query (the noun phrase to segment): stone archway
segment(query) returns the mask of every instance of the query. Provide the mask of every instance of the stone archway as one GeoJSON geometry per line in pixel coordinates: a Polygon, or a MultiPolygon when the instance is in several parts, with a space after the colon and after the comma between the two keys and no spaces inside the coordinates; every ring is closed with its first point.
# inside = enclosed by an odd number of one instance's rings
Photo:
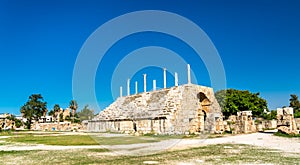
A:
{"type": "Polygon", "coordinates": [[[197,123],[198,128],[198,132],[202,132],[205,131],[206,122],[207,120],[206,121],[207,115],[208,112],[209,114],[210,105],[211,107],[211,102],[203,92],[199,92],[197,95],[197,97],[199,100],[198,117],[198,125],[197,123]]]}
{"type": "Polygon", "coordinates": [[[197,99],[198,97],[200,103],[200,107],[198,107],[204,111],[206,112],[204,113],[208,113],[209,111],[210,105],[211,107],[211,102],[203,92],[199,92],[197,96],[197,99]]]}

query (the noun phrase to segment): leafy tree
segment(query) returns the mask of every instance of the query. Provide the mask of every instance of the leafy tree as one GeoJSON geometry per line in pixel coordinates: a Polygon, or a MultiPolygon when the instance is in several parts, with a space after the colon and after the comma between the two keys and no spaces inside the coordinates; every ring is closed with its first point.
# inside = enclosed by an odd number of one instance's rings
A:
{"type": "Polygon", "coordinates": [[[79,112],[78,113],[79,118],[81,121],[85,120],[89,120],[93,118],[94,116],[94,110],[89,109],[88,105],[87,105],[79,112]]]}
{"type": "Polygon", "coordinates": [[[20,108],[20,112],[22,113],[23,117],[25,117],[27,120],[27,128],[30,129],[32,121],[33,120],[37,121],[47,110],[46,105],[47,105],[46,101],[45,103],[41,94],[31,94],[33,95],[29,96],[29,100],[20,108]]]}
{"type": "Polygon", "coordinates": [[[296,112],[294,114],[294,118],[300,118],[300,111],[296,112]]]}
{"type": "Polygon", "coordinates": [[[259,117],[257,116],[262,116],[263,114],[264,109],[267,109],[267,101],[259,96],[259,93],[252,93],[246,90],[227,89],[229,90],[221,90],[216,92],[215,95],[221,107],[224,116],[227,118],[231,115],[236,115],[238,111],[240,111],[251,110],[253,115],[254,116],[259,117]]]}
{"type": "Polygon", "coordinates": [[[262,117],[267,120],[270,120],[278,118],[277,117],[277,111],[276,110],[272,110],[272,112],[271,110],[269,114],[264,113],[262,117]]]}
{"type": "Polygon", "coordinates": [[[75,100],[71,100],[69,104],[69,107],[72,111],[73,122],[74,122],[74,118],[76,113],[76,111],[78,107],[78,105],[76,101],[75,100]]]}
{"type": "Polygon", "coordinates": [[[21,120],[17,119],[13,120],[15,121],[15,124],[16,128],[19,128],[23,125],[21,120]]]}

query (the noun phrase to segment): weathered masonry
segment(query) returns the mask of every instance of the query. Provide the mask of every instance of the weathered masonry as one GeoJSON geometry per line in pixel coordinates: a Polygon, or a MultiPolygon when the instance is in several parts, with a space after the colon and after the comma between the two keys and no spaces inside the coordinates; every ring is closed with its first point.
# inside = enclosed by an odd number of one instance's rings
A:
{"type": "MultiPolygon", "coordinates": [[[[176,72],[175,75],[175,86],[170,88],[166,88],[166,79],[165,75],[166,69],[164,69],[164,88],[160,90],[156,90],[156,81],[153,81],[153,91],[140,93],[134,92],[137,94],[131,95],[128,91],[127,96],[122,96],[122,88],[120,88],[120,97],[93,119],[88,122],[88,131],[103,132],[110,131],[114,132],[131,133],[137,132],[141,134],[149,133],[166,134],[178,134],[195,133],[220,131],[220,127],[215,125],[216,121],[222,121],[222,116],[220,107],[214,96],[214,92],[212,88],[193,84],[190,81],[190,69],[188,64],[188,84],[178,86],[178,77],[176,72]]],[[[144,75],[144,90],[146,85],[146,75],[144,75]]],[[[127,91],[130,90],[128,84],[127,91]]],[[[130,83],[130,79],[126,82],[130,83]]]]}

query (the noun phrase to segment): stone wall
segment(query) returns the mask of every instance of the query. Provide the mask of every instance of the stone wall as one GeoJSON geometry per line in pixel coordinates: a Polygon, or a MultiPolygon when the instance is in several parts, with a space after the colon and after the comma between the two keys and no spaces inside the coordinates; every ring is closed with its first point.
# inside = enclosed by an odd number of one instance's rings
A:
{"type": "Polygon", "coordinates": [[[237,116],[235,126],[234,133],[249,133],[256,132],[256,127],[254,121],[252,119],[252,111],[239,111],[241,112],[237,112],[237,116]]]}
{"type": "Polygon", "coordinates": [[[0,116],[0,130],[8,130],[17,128],[15,126],[15,122],[9,119],[7,119],[7,117],[11,117],[11,115],[9,114],[4,114],[0,116]]]}
{"type": "Polygon", "coordinates": [[[297,127],[294,117],[293,108],[289,107],[285,107],[287,108],[277,108],[277,126],[278,130],[287,134],[299,134],[299,130],[298,132],[297,127]]]}
{"type": "Polygon", "coordinates": [[[82,131],[87,130],[81,124],[68,122],[51,123],[40,123],[36,122],[31,125],[31,130],[48,131],[82,131]]]}
{"type": "Polygon", "coordinates": [[[275,120],[266,120],[262,119],[258,124],[257,122],[257,130],[260,131],[268,130],[272,129],[276,129],[277,127],[277,121],[275,120]]]}
{"type": "MultiPolygon", "coordinates": [[[[221,110],[217,101],[214,96],[214,93],[212,88],[191,84],[185,84],[187,85],[178,86],[170,88],[123,97],[120,97],[113,103],[92,120],[88,122],[88,131],[106,131],[129,132],[135,132],[148,133],[153,132],[161,134],[173,134],[196,133],[206,131],[211,132],[216,130],[215,120],[218,119],[218,124],[222,119],[221,110]]],[[[217,129],[222,130],[223,125],[219,124],[217,129]]]]}
{"type": "Polygon", "coordinates": [[[297,130],[300,130],[300,118],[295,118],[295,122],[296,124],[297,130]]]}

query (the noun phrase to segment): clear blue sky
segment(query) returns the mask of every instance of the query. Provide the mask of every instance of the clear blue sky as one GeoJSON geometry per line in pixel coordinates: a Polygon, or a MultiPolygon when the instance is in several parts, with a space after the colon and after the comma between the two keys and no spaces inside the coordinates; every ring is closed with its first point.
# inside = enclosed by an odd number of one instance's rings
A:
{"type": "MultiPolygon", "coordinates": [[[[244,89],[253,92],[260,92],[261,96],[267,100],[270,110],[289,104],[289,94],[300,94],[299,82],[300,42],[300,1],[294,0],[261,0],[241,1],[237,0],[211,1],[192,0],[188,1],[158,1],[154,0],[148,1],[135,0],[125,1],[99,1],[59,0],[29,1],[1,0],[0,6],[0,113],[7,112],[19,114],[19,109],[27,100],[29,95],[40,92],[48,103],[48,110],[56,103],[60,104],[63,108],[67,107],[69,102],[72,98],[72,80],[73,68],[78,54],[84,42],[97,28],[109,20],[126,13],[141,10],[163,10],[179,14],[191,20],[205,31],[216,47],[222,59],[225,69],[228,88],[244,89]]],[[[104,58],[105,64],[105,70],[97,72],[96,83],[96,92],[100,107],[103,108],[113,101],[110,91],[101,89],[110,88],[110,84],[102,81],[103,77],[112,73],[119,60],[129,52],[143,46],[156,46],[167,47],[179,54],[189,62],[193,63],[194,59],[190,58],[187,54],[191,53],[187,46],[170,36],[154,33],[145,33],[129,36],[114,45],[104,58]],[[113,58],[108,54],[120,54],[113,58]]],[[[200,84],[209,86],[210,82],[204,65],[191,65],[199,68],[202,73],[195,73],[197,77],[202,77],[200,84]]],[[[149,72],[155,75],[159,72],[157,68],[147,68],[137,73],[149,72]]],[[[87,102],[79,102],[81,108],[87,102]]],[[[168,82],[169,87],[173,82],[168,82]]]]}

